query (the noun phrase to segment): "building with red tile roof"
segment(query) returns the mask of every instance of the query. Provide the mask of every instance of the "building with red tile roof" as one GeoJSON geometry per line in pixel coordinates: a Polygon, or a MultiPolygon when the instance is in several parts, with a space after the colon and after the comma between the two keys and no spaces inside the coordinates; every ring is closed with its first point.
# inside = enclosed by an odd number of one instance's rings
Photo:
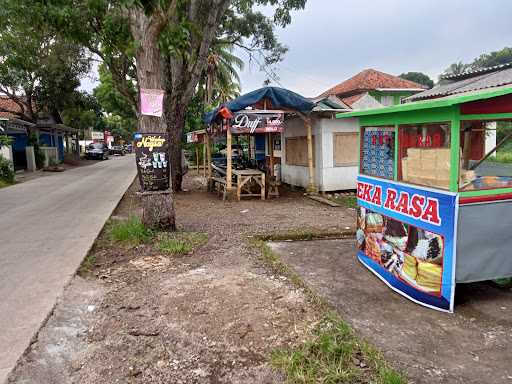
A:
{"type": "Polygon", "coordinates": [[[326,97],[332,95],[337,97],[346,104],[354,109],[363,109],[373,107],[399,104],[403,98],[410,96],[416,93],[423,91],[428,88],[423,85],[382,72],[372,69],[366,69],[352,77],[338,84],[322,93],[321,97],[326,97]]]}

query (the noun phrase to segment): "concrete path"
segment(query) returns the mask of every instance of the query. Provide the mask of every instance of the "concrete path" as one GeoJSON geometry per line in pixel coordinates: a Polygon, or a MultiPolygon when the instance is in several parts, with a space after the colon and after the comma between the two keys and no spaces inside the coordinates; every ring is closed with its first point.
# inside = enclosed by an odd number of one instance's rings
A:
{"type": "Polygon", "coordinates": [[[457,285],[455,314],[448,314],[426,308],[412,302],[391,290],[356,259],[355,239],[343,240],[328,240],[270,243],[273,250],[279,254],[287,264],[297,271],[313,289],[327,299],[364,339],[380,349],[390,363],[405,373],[411,383],[420,384],[512,384],[512,290],[498,288],[487,282],[457,285]]]}
{"type": "Polygon", "coordinates": [[[136,175],[134,156],[130,155],[70,170],[57,174],[32,180],[0,190],[0,383],[4,383],[8,375],[54,306],[58,297],[83,260],[106,221],[136,175]]]}

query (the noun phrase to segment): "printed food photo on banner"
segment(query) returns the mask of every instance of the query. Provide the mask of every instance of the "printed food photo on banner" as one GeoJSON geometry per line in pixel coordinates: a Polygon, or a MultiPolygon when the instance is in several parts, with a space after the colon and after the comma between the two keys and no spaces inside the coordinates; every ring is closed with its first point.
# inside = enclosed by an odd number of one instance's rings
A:
{"type": "Polygon", "coordinates": [[[441,296],[444,244],[443,237],[434,233],[398,221],[362,207],[358,211],[358,224],[357,235],[358,247],[370,258],[396,277],[406,283],[429,294],[441,296]]]}

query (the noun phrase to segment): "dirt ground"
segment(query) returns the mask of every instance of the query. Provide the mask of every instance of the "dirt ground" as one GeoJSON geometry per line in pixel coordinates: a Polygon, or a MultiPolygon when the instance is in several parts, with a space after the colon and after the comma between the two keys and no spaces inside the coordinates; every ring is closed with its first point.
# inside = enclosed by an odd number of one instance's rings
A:
{"type": "Polygon", "coordinates": [[[284,261],[303,277],[309,286],[326,298],[337,308],[342,318],[349,322],[357,332],[383,352],[389,362],[406,373],[412,383],[512,383],[512,290],[497,287],[490,283],[461,284],[457,288],[455,314],[446,314],[419,306],[392,291],[357,261],[354,240],[319,240],[306,242],[287,242],[271,243],[272,249],[280,255],[284,261]]]}
{"type": "MultiPolygon", "coordinates": [[[[11,383],[274,383],[283,380],[268,364],[269,353],[276,348],[303,340],[309,329],[315,325],[319,315],[301,290],[294,287],[285,277],[271,274],[259,259],[259,252],[249,245],[248,238],[256,233],[309,228],[343,230],[354,225],[355,210],[327,207],[303,197],[301,193],[288,193],[278,199],[263,201],[222,202],[215,194],[206,193],[204,180],[192,173],[186,177],[185,187],[188,191],[178,195],[176,201],[178,225],[182,230],[208,232],[208,242],[187,256],[165,257],[147,246],[106,250],[101,247],[101,241],[93,251],[96,257],[92,272],[76,277],[66,290],[47,323],[10,378],[11,383]]],[[[139,211],[134,185],[113,215],[122,218],[139,211]]]]}

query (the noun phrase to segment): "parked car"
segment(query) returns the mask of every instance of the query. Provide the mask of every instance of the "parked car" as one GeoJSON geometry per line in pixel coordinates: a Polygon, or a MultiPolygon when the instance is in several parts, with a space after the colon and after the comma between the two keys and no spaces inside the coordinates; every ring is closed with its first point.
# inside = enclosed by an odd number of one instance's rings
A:
{"type": "Polygon", "coordinates": [[[109,156],[109,150],[106,144],[102,143],[92,143],[87,146],[86,151],[86,159],[92,159],[107,160],[109,156]]]}
{"type": "Polygon", "coordinates": [[[117,155],[124,156],[125,154],[125,149],[120,145],[115,145],[111,147],[110,152],[111,155],[117,155]]]}

